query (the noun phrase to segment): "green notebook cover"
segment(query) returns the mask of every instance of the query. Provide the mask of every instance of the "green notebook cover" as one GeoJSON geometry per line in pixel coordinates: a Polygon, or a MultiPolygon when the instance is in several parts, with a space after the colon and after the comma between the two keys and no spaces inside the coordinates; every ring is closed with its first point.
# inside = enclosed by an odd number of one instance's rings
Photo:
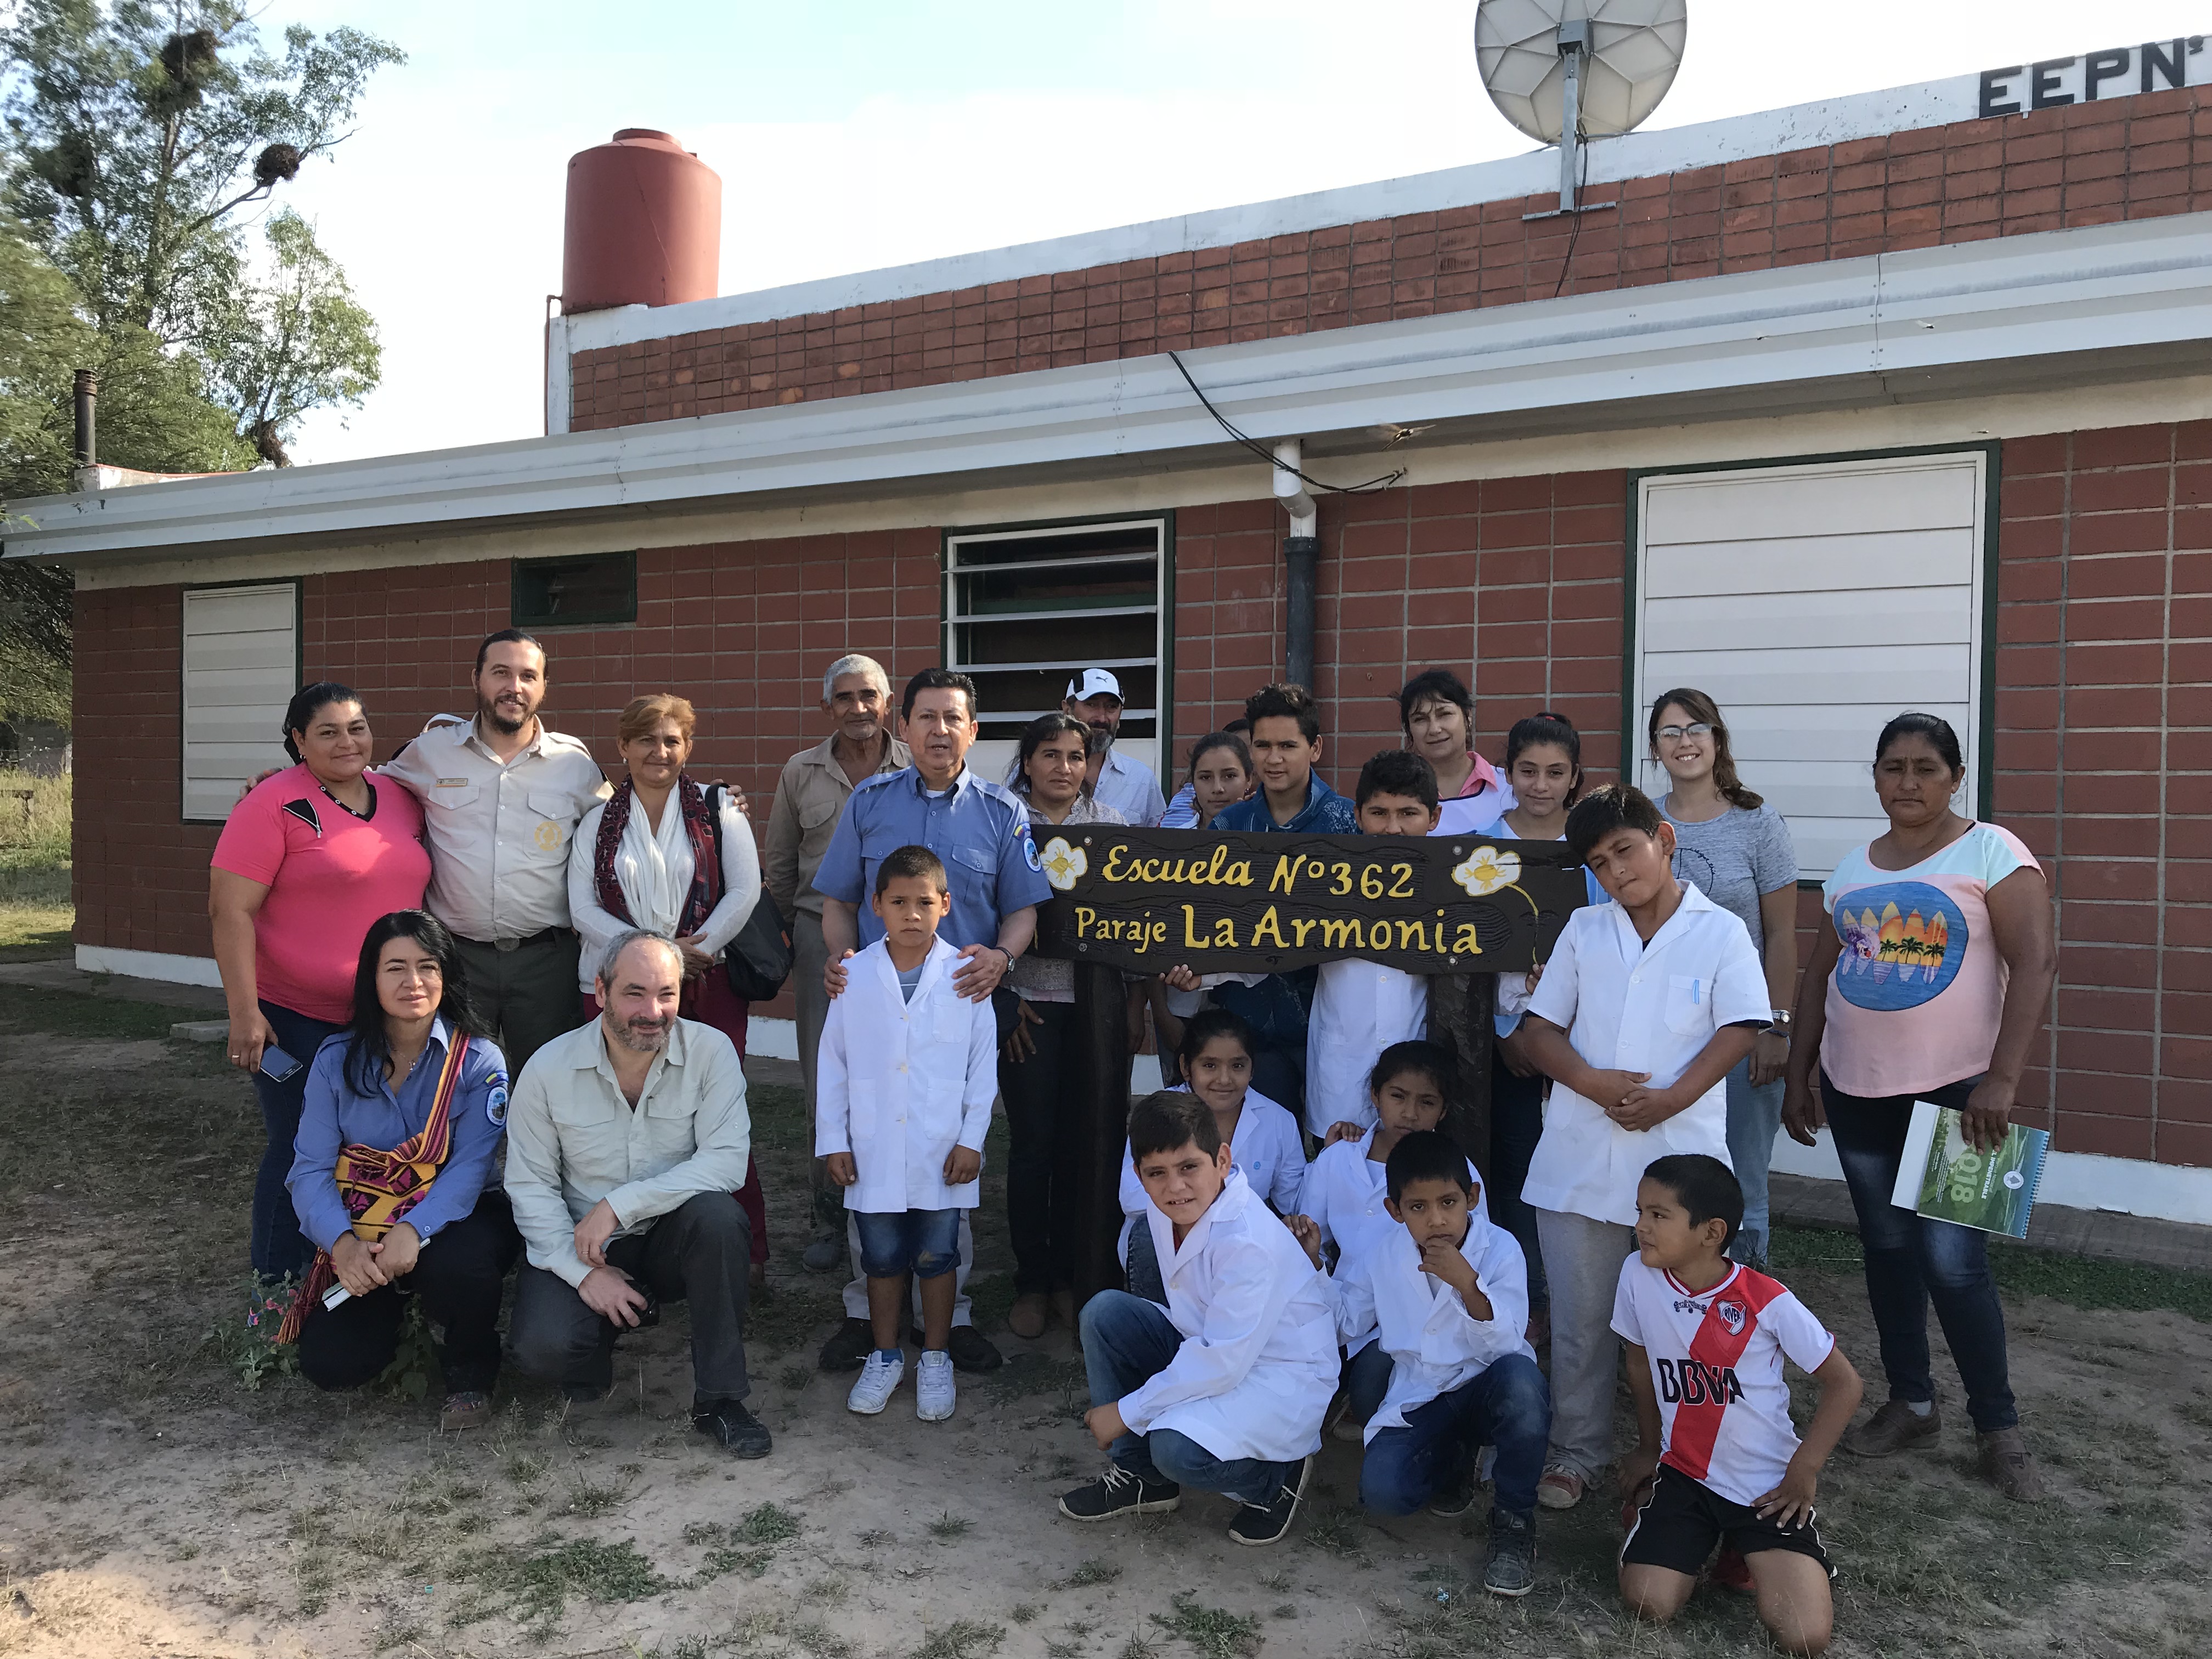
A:
{"type": "Polygon", "coordinates": [[[1959,1111],[1916,1100],[1892,1202],[1928,1217],[2024,1240],[2048,1152],[2049,1132],[2014,1124],[2000,1146],[1984,1154],[1965,1140],[1959,1111]]]}

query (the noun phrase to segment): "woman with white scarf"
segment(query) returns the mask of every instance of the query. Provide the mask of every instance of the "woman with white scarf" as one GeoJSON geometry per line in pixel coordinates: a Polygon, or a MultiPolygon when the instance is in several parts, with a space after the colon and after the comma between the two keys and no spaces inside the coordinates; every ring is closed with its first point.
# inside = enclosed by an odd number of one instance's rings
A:
{"type": "MultiPolygon", "coordinates": [[[[683,772],[691,751],[696,714],[688,701],[666,693],[634,698],[619,716],[617,741],[629,773],[609,800],[586,812],[572,840],[568,880],[571,919],[580,937],[580,986],[586,1019],[599,1017],[592,981],[609,943],[630,928],[649,928],[673,938],[684,957],[684,978],[679,1015],[722,1031],[744,1058],[749,1008],[732,987],[720,957],[757,905],[762,888],[758,855],[750,828],[733,793],[720,791],[718,803],[683,772]]],[[[737,1194],[750,1221],[752,1276],[757,1288],[763,1280],[768,1249],[763,1202],[757,1170],[749,1166],[744,1187],[737,1194]]]]}

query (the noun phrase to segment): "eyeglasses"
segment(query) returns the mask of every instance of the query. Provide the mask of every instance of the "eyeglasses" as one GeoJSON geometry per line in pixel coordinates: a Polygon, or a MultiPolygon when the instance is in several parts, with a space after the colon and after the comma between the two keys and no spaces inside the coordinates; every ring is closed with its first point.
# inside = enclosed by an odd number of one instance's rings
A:
{"type": "Polygon", "coordinates": [[[1660,727],[1655,735],[1657,740],[1677,741],[1686,737],[1704,738],[1711,736],[1715,729],[1712,725],[1704,722],[1693,722],[1686,726],[1671,725],[1660,727]]]}

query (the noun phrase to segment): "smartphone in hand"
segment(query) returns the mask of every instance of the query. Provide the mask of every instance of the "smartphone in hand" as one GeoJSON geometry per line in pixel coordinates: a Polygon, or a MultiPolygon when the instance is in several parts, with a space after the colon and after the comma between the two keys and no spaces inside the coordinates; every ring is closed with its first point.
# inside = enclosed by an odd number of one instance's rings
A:
{"type": "Polygon", "coordinates": [[[281,1084],[289,1080],[302,1069],[302,1062],[272,1043],[263,1048],[258,1069],[271,1080],[281,1084]]]}

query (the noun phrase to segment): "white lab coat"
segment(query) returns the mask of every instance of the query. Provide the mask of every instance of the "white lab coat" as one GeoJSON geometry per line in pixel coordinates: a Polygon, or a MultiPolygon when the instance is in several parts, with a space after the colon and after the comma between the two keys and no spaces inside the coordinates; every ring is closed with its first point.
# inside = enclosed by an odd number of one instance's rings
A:
{"type": "Polygon", "coordinates": [[[1339,1121],[1373,1127],[1376,1115],[1367,1079],[1382,1052],[1392,1044],[1426,1036],[1428,994],[1427,978],[1358,958],[1346,958],[1321,964],[1310,1018],[1306,1069],[1306,1128],[1318,1139],[1339,1121]]]}
{"type": "Polygon", "coordinates": [[[1123,1421],[1136,1433],[1167,1428],[1188,1436],[1218,1458],[1293,1462],[1320,1449],[1322,1423],[1340,1376],[1333,1294],[1286,1225],[1266,1208],[1240,1171],[1232,1170],[1222,1192],[1176,1249],[1171,1222],[1155,1208],[1147,1212],[1168,1294],[1167,1316],[1184,1339],[1170,1364],[1118,1401],[1123,1421]]]}
{"type": "Polygon", "coordinates": [[[1524,1335],[1528,1314],[1525,1262],[1518,1243],[1501,1228],[1474,1216],[1460,1253],[1475,1270],[1479,1287],[1492,1304],[1492,1319],[1474,1320],[1457,1291],[1423,1270],[1410,1231],[1401,1224],[1375,1236],[1370,1247],[1346,1261],[1334,1280],[1339,1332],[1379,1331],[1379,1341],[1393,1360],[1392,1377],[1382,1403],[1366,1424],[1364,1438],[1370,1443],[1382,1429],[1405,1425],[1408,1413],[1471,1381],[1494,1363],[1512,1353],[1535,1357],[1524,1335]]]}
{"type": "Polygon", "coordinates": [[[816,1156],[850,1151],[860,1178],[844,1192],[848,1209],[876,1214],[977,1206],[981,1180],[956,1187],[945,1184],[942,1166],[956,1143],[981,1152],[996,1092],[996,1028],[991,1003],[960,998],[951,982],[960,954],[939,938],[927,956],[911,1004],[904,1000],[889,952],[880,939],[848,959],[847,989],[830,1002],[818,1052],[816,1156]]]}
{"type": "MultiPolygon", "coordinates": [[[[1248,1088],[1231,1146],[1233,1166],[1243,1172],[1255,1194],[1262,1197],[1279,1215],[1293,1212],[1302,1191],[1306,1167],[1304,1144],[1297,1122],[1287,1109],[1253,1089],[1248,1088]]],[[[1118,1194],[1125,1217],[1144,1214],[1151,1206],[1125,1140],[1125,1154],[1118,1194]]],[[[1187,1085],[1176,1091],[1188,1092],[1187,1085]]]]}
{"type": "MultiPolygon", "coordinates": [[[[1386,1230],[1403,1233],[1403,1228],[1387,1211],[1386,1163],[1369,1157],[1377,1129],[1371,1127],[1358,1141],[1344,1140],[1326,1147],[1307,1168],[1297,1210],[1316,1222],[1324,1249],[1333,1244],[1339,1253],[1335,1269],[1340,1274],[1386,1230]]],[[[1348,1351],[1355,1353],[1376,1334],[1372,1322],[1345,1340],[1348,1351]]],[[[1486,1188],[1478,1182],[1474,1208],[1478,1218],[1489,1225],[1486,1188]]],[[[1476,1176],[1471,1160],[1468,1165],[1471,1179],[1476,1176]]]]}
{"type": "MultiPolygon", "coordinates": [[[[1652,1088],[1670,1088],[1723,1027],[1738,1023],[1767,1023],[1770,999],[1760,961],[1741,921],[1686,882],[1680,906],[1647,945],[1618,902],[1578,909],[1570,916],[1526,1012],[1564,1030],[1576,1051],[1591,1067],[1649,1074],[1652,1088]]],[[[1723,1079],[1685,1110],[1645,1131],[1624,1130],[1595,1104],[1560,1083],[1553,1085],[1522,1195],[1529,1205],[1623,1226],[1636,1221],[1636,1190],[1646,1166],[1673,1153],[1705,1153],[1728,1164],[1726,1085],[1723,1079]]]]}

